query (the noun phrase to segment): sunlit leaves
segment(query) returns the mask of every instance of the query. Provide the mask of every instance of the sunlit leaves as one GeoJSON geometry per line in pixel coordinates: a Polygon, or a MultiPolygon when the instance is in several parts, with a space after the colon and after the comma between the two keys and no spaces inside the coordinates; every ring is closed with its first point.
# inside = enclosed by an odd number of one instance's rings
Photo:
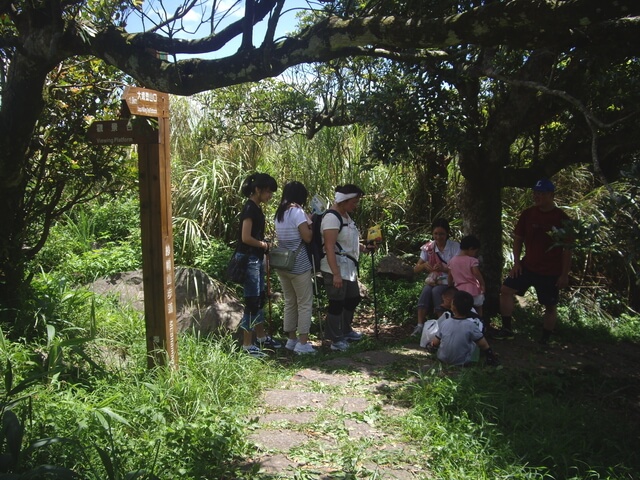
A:
{"type": "Polygon", "coordinates": [[[95,59],[80,58],[62,64],[50,75],[46,88],[46,106],[38,122],[29,153],[32,160],[27,167],[27,199],[24,213],[28,227],[26,234],[27,244],[35,247],[46,234],[50,222],[74,205],[109,189],[114,194],[122,188],[129,189],[134,177],[129,153],[123,148],[93,147],[86,138],[86,130],[93,121],[102,118],[117,118],[120,105],[121,85],[125,78],[116,70],[95,59]]]}

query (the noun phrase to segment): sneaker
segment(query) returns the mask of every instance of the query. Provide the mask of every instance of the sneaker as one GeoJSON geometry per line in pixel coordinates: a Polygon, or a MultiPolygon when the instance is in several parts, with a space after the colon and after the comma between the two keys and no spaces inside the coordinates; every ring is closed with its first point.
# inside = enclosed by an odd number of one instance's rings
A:
{"type": "Polygon", "coordinates": [[[414,329],[411,335],[414,336],[420,336],[422,333],[422,329],[423,331],[424,324],[417,324],[414,329]]]}
{"type": "Polygon", "coordinates": [[[514,339],[514,333],[510,330],[504,329],[502,328],[492,333],[492,338],[498,340],[510,340],[514,339]]]}
{"type": "Polygon", "coordinates": [[[258,346],[263,349],[265,348],[270,349],[277,349],[282,348],[282,344],[276,340],[274,340],[271,336],[267,336],[261,339],[259,338],[258,337],[257,342],[258,346]]]}
{"type": "Polygon", "coordinates": [[[343,340],[335,342],[332,342],[330,349],[334,351],[346,351],[349,347],[348,343],[343,340]]]}
{"type": "Polygon", "coordinates": [[[243,348],[244,352],[250,355],[255,358],[263,358],[267,356],[267,354],[261,351],[258,347],[254,345],[251,345],[247,347],[243,346],[243,348]]]}
{"type": "Polygon", "coordinates": [[[294,353],[299,354],[314,354],[317,352],[311,344],[307,342],[307,343],[303,344],[301,343],[297,343],[294,349],[294,353]]]}
{"type": "Polygon", "coordinates": [[[361,333],[352,330],[351,332],[347,333],[344,337],[346,341],[355,342],[361,340],[363,336],[361,333]]]}
{"type": "Polygon", "coordinates": [[[298,340],[296,339],[288,339],[285,345],[285,347],[287,350],[294,351],[295,348],[298,343],[298,340]]]}

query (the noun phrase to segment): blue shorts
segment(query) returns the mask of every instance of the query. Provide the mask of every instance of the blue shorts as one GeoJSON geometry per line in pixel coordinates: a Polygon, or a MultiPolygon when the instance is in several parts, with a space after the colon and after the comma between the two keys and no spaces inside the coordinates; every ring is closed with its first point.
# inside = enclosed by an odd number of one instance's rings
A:
{"type": "Polygon", "coordinates": [[[559,300],[559,289],[556,285],[559,276],[553,275],[543,275],[532,272],[522,266],[522,271],[520,275],[516,277],[508,277],[504,280],[503,285],[509,288],[516,290],[516,295],[523,296],[530,287],[534,287],[536,291],[538,302],[545,306],[557,305],[559,300]]]}

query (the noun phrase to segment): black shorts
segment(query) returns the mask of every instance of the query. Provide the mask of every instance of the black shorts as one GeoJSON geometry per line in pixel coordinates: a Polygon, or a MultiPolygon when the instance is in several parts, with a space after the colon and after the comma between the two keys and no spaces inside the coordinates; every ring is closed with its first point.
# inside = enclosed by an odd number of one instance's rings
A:
{"type": "Polygon", "coordinates": [[[536,291],[538,302],[545,306],[557,305],[559,298],[559,289],[556,285],[559,276],[553,275],[543,275],[532,272],[522,266],[522,271],[520,275],[516,277],[508,277],[504,280],[503,285],[509,288],[516,290],[516,295],[523,296],[530,287],[534,287],[536,291]]]}

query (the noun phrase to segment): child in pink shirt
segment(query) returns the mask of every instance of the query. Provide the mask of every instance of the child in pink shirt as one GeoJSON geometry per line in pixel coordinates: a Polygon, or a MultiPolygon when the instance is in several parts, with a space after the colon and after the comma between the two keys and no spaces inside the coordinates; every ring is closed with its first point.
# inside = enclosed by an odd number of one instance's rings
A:
{"type": "Polygon", "coordinates": [[[449,285],[454,285],[459,290],[465,291],[471,294],[474,300],[474,306],[479,316],[482,316],[482,306],[484,302],[485,282],[479,267],[478,254],[480,247],[480,242],[478,238],[472,235],[468,235],[463,238],[460,243],[460,252],[449,261],[449,285]]]}

